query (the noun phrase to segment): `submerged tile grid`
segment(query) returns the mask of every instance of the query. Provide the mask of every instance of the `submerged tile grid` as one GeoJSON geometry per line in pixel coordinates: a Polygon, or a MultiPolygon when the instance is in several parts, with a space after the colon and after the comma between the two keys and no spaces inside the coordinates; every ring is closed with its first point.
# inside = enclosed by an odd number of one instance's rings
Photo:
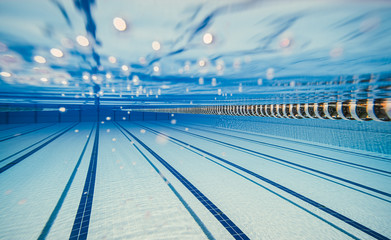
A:
{"type": "MultiPolygon", "coordinates": [[[[176,170],[168,165],[165,166],[172,171],[180,180],[208,209],[220,222],[225,227],[230,231],[233,237],[238,239],[245,234],[235,225],[230,224],[232,223],[226,215],[222,214],[221,210],[212,203],[193,185],[188,182],[182,175],[178,173],[176,174],[176,170]]],[[[72,232],[71,239],[83,239],[87,238],[87,234],[89,219],[93,204],[92,196],[88,194],[83,194],[80,203],[78,214],[75,220],[76,226],[72,232]],[[82,217],[84,214],[84,220],[77,217],[82,217]]],[[[95,135],[94,149],[91,158],[91,163],[86,180],[86,186],[88,185],[87,191],[82,191],[89,193],[93,192],[95,181],[96,167],[96,163],[98,152],[98,145],[99,137],[95,135]]],[[[386,239],[390,237],[386,233],[379,233],[368,228],[367,227],[357,223],[348,218],[341,217],[340,220],[344,221],[350,224],[377,239],[386,239]]],[[[320,207],[321,210],[325,210],[331,214],[338,217],[339,215],[329,211],[326,207],[318,204],[314,204],[320,207]]],[[[23,166],[17,164],[21,162],[14,162],[15,169],[23,166]]],[[[255,175],[246,169],[240,169],[240,166],[239,169],[250,174],[255,175]]],[[[385,174],[389,173],[387,166],[382,172],[385,174]]],[[[40,148],[26,157],[27,158],[42,148],[40,148]]],[[[299,196],[293,191],[287,191],[292,194],[299,196]]],[[[148,150],[148,146],[145,144],[141,144],[148,150]]],[[[389,197],[389,194],[384,194],[384,197],[389,197]]],[[[157,154],[155,155],[151,153],[157,158],[159,158],[157,154]]],[[[135,127],[135,129],[142,129],[139,127],[135,127]]],[[[281,189],[286,189],[283,185],[281,189]]],[[[29,137],[28,136],[20,136],[22,137],[29,137]]],[[[60,138],[60,135],[55,136],[60,138]]]]}

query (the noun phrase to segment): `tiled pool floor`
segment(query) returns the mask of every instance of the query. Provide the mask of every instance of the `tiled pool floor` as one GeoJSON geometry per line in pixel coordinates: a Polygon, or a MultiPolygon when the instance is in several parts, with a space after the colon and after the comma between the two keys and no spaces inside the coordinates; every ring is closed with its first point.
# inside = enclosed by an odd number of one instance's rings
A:
{"type": "Polygon", "coordinates": [[[300,141],[247,133],[210,126],[184,123],[171,124],[167,121],[153,122],[123,122],[89,123],[75,123],[12,125],[0,125],[0,239],[121,239],[352,239],[386,239],[391,237],[389,225],[391,218],[391,156],[361,151],[349,150],[304,143],[300,141]]]}

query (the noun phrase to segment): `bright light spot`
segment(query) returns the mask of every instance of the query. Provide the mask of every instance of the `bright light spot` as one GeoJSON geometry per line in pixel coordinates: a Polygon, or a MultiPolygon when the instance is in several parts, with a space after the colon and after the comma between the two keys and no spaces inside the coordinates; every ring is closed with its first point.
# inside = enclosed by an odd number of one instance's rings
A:
{"type": "Polygon", "coordinates": [[[158,95],[161,95],[161,89],[158,89],[158,95]]]}
{"type": "Polygon", "coordinates": [[[107,79],[111,79],[112,77],[111,73],[106,73],[106,75],[105,75],[107,79]]]}
{"type": "Polygon", "coordinates": [[[63,97],[66,95],[63,93],[60,95],[63,97]]]}
{"type": "Polygon", "coordinates": [[[241,92],[243,91],[242,84],[240,82],[239,86],[238,91],[241,92]]]}
{"type": "Polygon", "coordinates": [[[73,131],[76,133],[78,133],[80,131],[77,129],[73,131]]]}
{"type": "Polygon", "coordinates": [[[0,72],[0,75],[3,77],[11,77],[11,73],[7,72],[0,72]]]}
{"type": "Polygon", "coordinates": [[[261,78],[260,77],[257,81],[258,86],[259,85],[262,85],[263,83],[263,79],[261,78]]]}
{"type": "Polygon", "coordinates": [[[107,129],[106,132],[109,133],[110,133],[110,129],[107,129]]]}
{"type": "Polygon", "coordinates": [[[111,117],[106,117],[106,120],[109,121],[111,120],[111,117]]]}
{"type": "Polygon", "coordinates": [[[189,88],[186,88],[186,92],[189,92],[189,88]]]}
{"type": "Polygon", "coordinates": [[[266,77],[269,81],[270,80],[274,78],[274,69],[272,68],[268,68],[266,72],[266,77]]]}
{"type": "Polygon", "coordinates": [[[60,107],[59,110],[61,112],[65,112],[66,110],[66,108],[64,107],[60,107]]]}
{"type": "Polygon", "coordinates": [[[280,43],[280,47],[282,48],[286,48],[290,46],[291,44],[291,40],[289,38],[285,38],[281,40],[280,43]]]}
{"type": "Polygon", "coordinates": [[[221,95],[222,90],[220,89],[218,89],[218,95],[221,95]]]}
{"type": "MultiPolygon", "coordinates": [[[[106,122],[102,121],[101,120],[101,124],[104,124],[106,122]]],[[[110,131],[109,128],[108,130],[110,131]]]]}
{"type": "Polygon", "coordinates": [[[210,33],[205,33],[203,36],[203,42],[206,44],[211,44],[213,41],[213,35],[210,33]]]}
{"type": "Polygon", "coordinates": [[[200,77],[198,81],[200,85],[203,85],[204,83],[204,78],[202,77],[200,77]]]}
{"type": "Polygon", "coordinates": [[[96,81],[97,80],[97,76],[96,75],[92,75],[91,78],[92,80],[96,81]]]}
{"type": "Polygon", "coordinates": [[[217,64],[216,66],[216,70],[221,71],[223,70],[223,65],[221,64],[217,64]]]}
{"type": "Polygon", "coordinates": [[[136,75],[135,74],[132,78],[132,82],[136,85],[139,84],[139,77],[136,75]]]}
{"type": "Polygon", "coordinates": [[[116,138],[112,138],[112,141],[115,142],[116,140],[116,138]]]}
{"type": "Polygon", "coordinates": [[[201,59],[201,61],[200,59],[198,63],[200,67],[205,67],[206,65],[206,61],[201,59]]]}
{"type": "Polygon", "coordinates": [[[145,129],[141,129],[140,132],[141,133],[143,134],[147,131],[145,129]]]}
{"type": "Polygon", "coordinates": [[[67,80],[63,80],[60,82],[64,85],[67,85],[68,83],[68,81],[67,80]]]}
{"type": "Polygon", "coordinates": [[[112,148],[112,152],[115,152],[117,150],[114,148],[112,148]]]}
{"type": "Polygon", "coordinates": [[[129,69],[129,67],[125,65],[122,65],[121,69],[124,71],[128,71],[129,69]]]}
{"type": "Polygon", "coordinates": [[[164,145],[168,142],[168,138],[164,135],[160,134],[156,136],[155,142],[160,145],[164,145]]]}
{"type": "Polygon", "coordinates": [[[130,114],[130,111],[128,111],[127,114],[130,114]]]}
{"type": "Polygon", "coordinates": [[[173,119],[169,122],[171,122],[171,124],[175,125],[177,123],[176,119],[173,119]]]}
{"type": "Polygon", "coordinates": [[[161,88],[164,89],[169,89],[171,87],[168,85],[162,85],[161,88]]]}
{"type": "Polygon", "coordinates": [[[121,118],[124,120],[126,120],[126,117],[121,118]]]}
{"type": "Polygon", "coordinates": [[[78,44],[85,47],[89,45],[89,40],[85,37],[80,35],[76,37],[76,40],[78,44]]]}
{"type": "Polygon", "coordinates": [[[216,86],[217,85],[216,78],[212,78],[211,84],[212,86],[216,86]]]}
{"type": "Polygon", "coordinates": [[[45,77],[43,77],[39,79],[43,82],[48,82],[48,79],[45,77]]]}
{"type": "Polygon", "coordinates": [[[185,131],[188,131],[190,129],[186,128],[185,127],[185,131]]]}
{"type": "Polygon", "coordinates": [[[172,117],[174,117],[174,114],[171,114],[172,117]]]}
{"type": "Polygon", "coordinates": [[[86,74],[82,74],[84,75],[82,76],[83,80],[89,80],[89,76],[86,72],[86,74]]]}
{"type": "Polygon", "coordinates": [[[113,56],[109,56],[108,59],[109,62],[113,64],[117,62],[117,59],[113,56]]]}
{"type": "Polygon", "coordinates": [[[159,72],[160,69],[159,66],[154,66],[153,69],[154,72],[159,72]]]}
{"type": "Polygon", "coordinates": [[[158,41],[154,41],[153,40],[152,45],[153,50],[157,51],[160,50],[161,46],[159,42],[158,41]]]}
{"type": "Polygon", "coordinates": [[[34,62],[35,61],[38,63],[42,63],[40,64],[46,63],[46,59],[44,57],[40,56],[35,56],[34,58],[34,62]]]}
{"type": "Polygon", "coordinates": [[[190,69],[190,63],[191,62],[187,61],[185,63],[184,69],[185,71],[189,71],[190,69]]]}
{"type": "Polygon", "coordinates": [[[127,25],[124,19],[122,18],[117,17],[113,19],[113,24],[115,28],[119,31],[125,31],[127,27],[127,25]]]}
{"type": "Polygon", "coordinates": [[[55,48],[51,48],[53,49],[50,49],[50,53],[55,57],[61,58],[61,56],[62,58],[64,54],[63,53],[60,49],[55,48]]]}

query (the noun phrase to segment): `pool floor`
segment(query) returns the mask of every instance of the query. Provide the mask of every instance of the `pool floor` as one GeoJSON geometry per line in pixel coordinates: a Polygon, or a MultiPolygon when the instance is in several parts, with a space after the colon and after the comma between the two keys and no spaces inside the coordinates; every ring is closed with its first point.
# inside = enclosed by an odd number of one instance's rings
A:
{"type": "Polygon", "coordinates": [[[211,239],[391,239],[391,156],[377,153],[334,147],[292,139],[220,128],[203,124],[190,124],[185,121],[174,124],[167,121],[133,122],[126,121],[118,122],[107,121],[99,124],[92,122],[70,123],[14,124],[0,125],[0,239],[211,239]]]}

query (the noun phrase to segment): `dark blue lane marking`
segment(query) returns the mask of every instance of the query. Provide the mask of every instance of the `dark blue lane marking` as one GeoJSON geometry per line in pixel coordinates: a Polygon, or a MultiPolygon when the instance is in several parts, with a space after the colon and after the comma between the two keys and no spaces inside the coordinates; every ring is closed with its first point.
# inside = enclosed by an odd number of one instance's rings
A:
{"type": "Polygon", "coordinates": [[[25,148],[5,158],[0,160],[0,163],[7,160],[12,157],[13,157],[18,154],[38,144],[48,139],[64,130],[66,128],[62,129],[52,134],[51,134],[48,136],[25,148]]]}
{"type": "MultiPolygon", "coordinates": [[[[320,159],[323,159],[327,161],[347,166],[362,170],[368,169],[369,170],[374,170],[369,172],[380,174],[376,173],[379,172],[387,174],[391,174],[391,172],[359,164],[354,163],[347,161],[337,159],[330,157],[325,156],[300,150],[282,146],[255,140],[237,136],[218,132],[209,129],[207,130],[196,128],[192,126],[191,129],[195,129],[201,131],[207,132],[211,132],[216,134],[230,137],[234,138],[267,146],[292,152],[296,152],[298,153],[320,159]],[[361,169],[361,168],[365,168],[365,169],[361,169]],[[377,172],[373,172],[373,171],[377,171],[377,172]]],[[[389,177],[391,176],[387,175],[381,174],[381,175],[389,177]]]]}
{"type": "Polygon", "coordinates": [[[79,123],[76,123],[59,134],[51,139],[42,144],[29,152],[20,157],[13,161],[0,168],[0,174],[14,166],[18,163],[24,160],[39,150],[46,146],[50,143],[64,134],[77,125],[79,123]]]}
{"type": "MultiPolygon", "coordinates": [[[[286,139],[274,136],[262,134],[260,133],[257,134],[228,128],[216,127],[214,128],[216,128],[224,130],[231,131],[243,134],[246,134],[258,137],[262,137],[266,138],[275,139],[287,142],[292,142],[297,144],[310,146],[331,151],[329,150],[340,152],[346,154],[355,155],[357,156],[371,158],[376,160],[390,162],[391,160],[390,158],[383,157],[362,153],[357,152],[353,152],[348,150],[341,149],[330,146],[324,146],[311,143],[303,142],[291,139],[286,139]]],[[[203,126],[209,127],[211,126],[200,124],[195,124],[193,125],[203,126]]]]}
{"type": "MultiPolygon", "coordinates": [[[[142,155],[158,174],[162,179],[168,186],[175,195],[190,214],[201,229],[207,237],[208,239],[212,240],[216,239],[213,236],[202,221],[197,215],[174,187],[168,180],[164,175],[149,159],[140,149],[140,148],[133,144],[132,143],[133,148],[134,146],[138,152],[142,155]]],[[[114,122],[117,127],[122,134],[131,142],[133,141],[122,131],[121,126],[120,126],[115,122],[114,122]]]]}
{"type": "Polygon", "coordinates": [[[190,144],[173,137],[168,136],[168,135],[152,129],[147,127],[143,126],[145,128],[163,135],[187,146],[191,147],[216,159],[227,164],[245,172],[265,182],[280,189],[285,192],[300,199],[325,212],[339,219],[344,222],[365,233],[377,239],[383,240],[390,239],[385,236],[343,215],[323,205],[300,194],[269,179],[238,165],[228,161],[220,157],[201,149],[190,144]]]}
{"type": "Polygon", "coordinates": [[[9,136],[2,139],[0,139],[0,143],[1,142],[17,137],[27,134],[43,129],[54,125],[56,124],[51,124],[40,128],[35,129],[20,133],[13,134],[9,136]]]}
{"type": "Polygon", "coordinates": [[[223,145],[253,153],[257,155],[271,159],[289,164],[298,167],[326,176],[345,182],[371,191],[391,198],[391,194],[371,187],[358,183],[355,182],[341,177],[318,170],[299,164],[276,157],[266,154],[261,153],[247,148],[241,147],[225,142],[214,139],[196,134],[180,130],[175,128],[167,127],[165,127],[176,131],[182,132],[188,135],[196,136],[196,137],[205,139],[212,142],[219,143],[223,145]]]}
{"type": "Polygon", "coordinates": [[[60,210],[69,190],[72,184],[80,164],[83,158],[92,134],[94,129],[94,126],[93,126],[88,136],[88,138],[83,149],[79,158],[67,183],[55,207],[40,234],[38,238],[40,240],[46,239],[47,236],[60,210]]]}
{"type": "Polygon", "coordinates": [[[92,152],[90,162],[84,187],[78,209],[75,218],[72,230],[70,236],[69,240],[78,239],[87,239],[89,225],[91,213],[93,198],[95,183],[97,163],[98,152],[99,138],[99,121],[96,124],[96,131],[94,143],[92,152]]]}
{"type": "MultiPolygon", "coordinates": [[[[169,137],[168,136],[168,140],[173,143],[179,146],[183,147],[189,151],[202,157],[226,169],[231,172],[232,172],[241,177],[257,185],[266,190],[290,203],[306,212],[322,221],[343,233],[354,239],[358,240],[360,239],[348,232],[331,222],[325,219],[295,202],[274,191],[259,183],[234,170],[220,163],[205,155],[200,153],[195,150],[191,149],[191,147],[187,145],[177,142],[169,137]]],[[[153,134],[157,135],[161,134],[159,132],[151,129],[149,129],[153,134]]],[[[140,124],[136,124],[139,125],[144,127],[144,126],[140,124]]]]}
{"type": "Polygon", "coordinates": [[[170,171],[189,191],[209,210],[212,214],[227,230],[235,239],[249,239],[231,220],[215,205],[204,195],[193,185],[183,176],[178,172],[169,164],[145,144],[135,136],[127,130],[121,126],[125,132],[126,132],[140,144],[170,171]]]}

